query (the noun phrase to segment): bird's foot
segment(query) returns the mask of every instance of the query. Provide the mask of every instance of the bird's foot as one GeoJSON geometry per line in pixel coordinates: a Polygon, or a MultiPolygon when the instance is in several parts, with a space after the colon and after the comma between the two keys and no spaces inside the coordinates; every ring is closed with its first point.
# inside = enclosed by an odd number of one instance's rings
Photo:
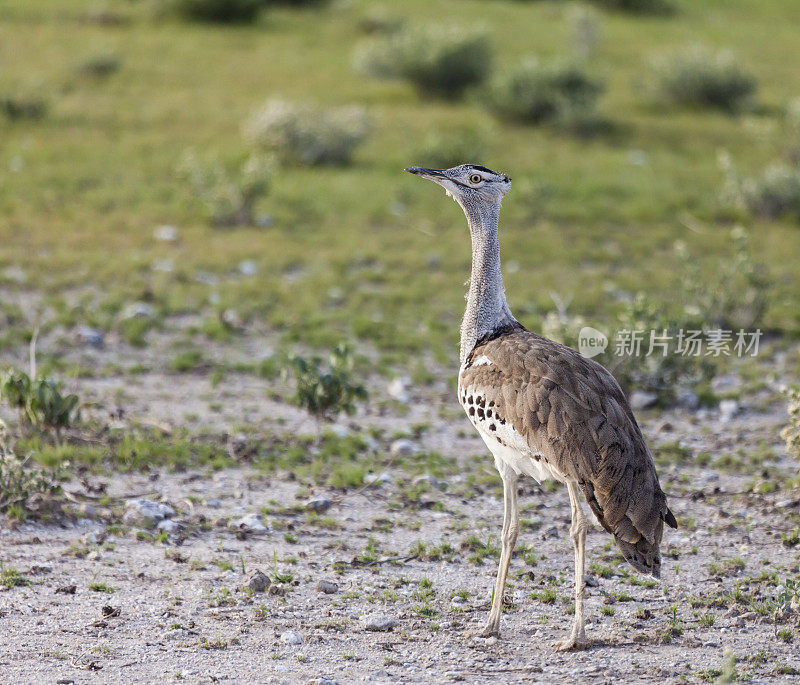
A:
{"type": "Polygon", "coordinates": [[[567,638],[557,642],[553,645],[557,651],[576,651],[586,649],[590,644],[585,635],[586,634],[579,634],[573,633],[567,638]]]}
{"type": "Polygon", "coordinates": [[[468,633],[468,638],[488,638],[492,637],[499,638],[499,627],[491,624],[487,624],[482,630],[475,631],[468,633]]]}

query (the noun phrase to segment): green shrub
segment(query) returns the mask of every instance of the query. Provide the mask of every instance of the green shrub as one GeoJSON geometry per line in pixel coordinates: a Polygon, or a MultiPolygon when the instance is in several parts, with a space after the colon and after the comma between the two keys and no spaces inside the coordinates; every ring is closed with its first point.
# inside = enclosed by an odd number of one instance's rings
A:
{"type": "Polygon", "coordinates": [[[518,66],[498,75],[493,81],[487,93],[488,105],[502,117],[532,124],[555,123],[568,127],[586,125],[598,121],[595,109],[597,98],[603,89],[602,83],[588,75],[580,65],[561,60],[545,62],[530,57],[521,62],[518,66]]]}
{"type": "Polygon", "coordinates": [[[366,400],[368,396],[366,389],[353,380],[353,361],[348,348],[340,344],[333,351],[326,366],[318,356],[308,359],[298,356],[291,356],[289,368],[295,378],[296,388],[294,399],[296,405],[306,410],[318,420],[333,420],[341,411],[352,415],[355,411],[357,401],[366,400]]]}
{"type": "Polygon", "coordinates": [[[355,149],[368,135],[370,128],[365,111],[359,107],[331,107],[325,108],[273,99],[257,110],[244,125],[246,139],[257,147],[274,151],[284,161],[309,165],[348,163],[355,149]]]}
{"type": "Polygon", "coordinates": [[[24,119],[35,120],[43,118],[47,111],[47,105],[42,99],[35,97],[30,97],[12,96],[8,95],[0,98],[0,111],[8,120],[20,120],[24,119]]]}
{"type": "Polygon", "coordinates": [[[60,384],[52,380],[40,377],[32,379],[26,373],[9,368],[0,377],[0,395],[10,406],[18,411],[22,425],[32,425],[39,429],[48,429],[54,432],[56,439],[60,442],[62,431],[77,422],[80,417],[79,399],[77,395],[62,393],[60,384]]]}
{"type": "Polygon", "coordinates": [[[736,227],[729,232],[733,249],[732,253],[706,260],[698,260],[687,252],[681,243],[677,248],[681,264],[679,281],[675,285],[676,301],[684,303],[684,317],[695,318],[693,325],[707,329],[718,328],[735,330],[752,328],[761,322],[768,305],[768,298],[774,284],[765,265],[754,259],[750,249],[750,234],[742,227],[736,227]]]}
{"type": "Polygon", "coordinates": [[[28,463],[28,459],[19,459],[7,445],[7,431],[4,423],[0,420],[0,511],[15,519],[24,519],[33,509],[33,498],[58,494],[60,487],[54,480],[52,475],[28,463]]]}
{"type": "Polygon", "coordinates": [[[675,312],[669,312],[666,307],[640,293],[623,311],[618,318],[617,331],[645,331],[641,355],[617,354],[614,340],[609,340],[609,348],[598,359],[613,374],[627,394],[636,390],[655,394],[660,405],[666,406],[674,403],[678,390],[696,387],[713,376],[714,364],[708,357],[679,354],[676,350],[678,331],[692,327],[685,320],[681,320],[675,312]],[[644,356],[648,349],[650,331],[655,331],[658,336],[663,330],[671,337],[667,353],[663,355],[659,349],[652,354],[644,356]]]}
{"type": "Polygon", "coordinates": [[[79,65],[78,71],[83,74],[95,78],[100,79],[108,77],[119,71],[122,62],[118,56],[111,54],[99,54],[88,57],[79,65]]]}
{"type": "Polygon", "coordinates": [[[193,153],[187,153],[184,157],[178,171],[190,181],[198,197],[206,207],[208,218],[213,225],[224,227],[250,225],[254,223],[254,214],[257,204],[268,194],[274,167],[273,159],[259,154],[254,154],[243,160],[225,163],[217,159],[211,159],[204,163],[200,162],[193,153]]]}
{"type": "Polygon", "coordinates": [[[796,220],[800,220],[800,168],[794,167],[781,163],[774,163],[767,167],[760,176],[747,178],[742,181],[742,194],[745,205],[753,214],[766,219],[774,219],[786,216],[796,220]]]}
{"type": "Polygon", "coordinates": [[[786,390],[788,401],[787,411],[789,416],[789,423],[782,429],[781,436],[785,442],[787,450],[794,458],[800,462],[800,387],[794,386],[786,390]]]}
{"type": "Polygon", "coordinates": [[[491,70],[492,54],[487,36],[483,31],[475,30],[467,31],[454,27],[429,26],[415,29],[398,31],[390,35],[376,39],[358,49],[355,59],[357,69],[368,75],[383,78],[398,78],[408,80],[424,95],[452,98],[460,96],[465,89],[483,82],[491,70]]]}
{"type": "Polygon", "coordinates": [[[266,4],[265,0],[170,0],[171,9],[178,15],[186,19],[200,21],[226,23],[246,23],[254,21],[266,4]]]}
{"type": "Polygon", "coordinates": [[[485,157],[486,151],[485,141],[482,132],[473,128],[460,128],[456,127],[440,131],[432,131],[427,134],[415,156],[421,165],[436,168],[449,168],[467,162],[480,160],[485,157]]]}
{"type": "Polygon", "coordinates": [[[800,167],[788,165],[782,162],[776,162],[768,166],[760,175],[742,178],[738,173],[728,153],[723,153],[720,157],[720,164],[725,175],[725,181],[721,196],[722,203],[737,209],[746,211],[761,218],[772,220],[783,217],[800,220],[800,167]]]}
{"type": "Polygon", "coordinates": [[[668,0],[592,0],[595,4],[606,9],[638,14],[669,14],[675,11],[675,6],[668,0]]]}
{"type": "Polygon", "coordinates": [[[678,105],[720,109],[729,112],[735,112],[747,108],[751,103],[756,91],[757,83],[754,77],[742,69],[731,52],[725,51],[714,52],[702,46],[693,46],[684,49],[668,58],[656,63],[656,92],[660,98],[678,105]]]}

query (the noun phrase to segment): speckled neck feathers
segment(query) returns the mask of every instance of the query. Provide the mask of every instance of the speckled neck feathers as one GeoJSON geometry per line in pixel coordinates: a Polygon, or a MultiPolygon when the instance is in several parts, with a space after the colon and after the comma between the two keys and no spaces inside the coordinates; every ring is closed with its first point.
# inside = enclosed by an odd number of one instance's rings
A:
{"type": "Polygon", "coordinates": [[[472,244],[472,265],[466,309],[461,327],[460,360],[462,367],[478,340],[500,327],[516,322],[510,311],[505,296],[500,264],[499,243],[499,218],[500,204],[474,203],[459,201],[468,221],[472,244]]]}

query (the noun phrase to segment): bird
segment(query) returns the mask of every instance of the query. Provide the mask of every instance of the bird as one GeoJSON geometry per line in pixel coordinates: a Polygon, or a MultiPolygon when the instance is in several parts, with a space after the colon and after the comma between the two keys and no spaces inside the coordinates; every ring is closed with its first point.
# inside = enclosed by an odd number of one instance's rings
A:
{"type": "Polygon", "coordinates": [[[487,625],[475,636],[498,637],[506,580],[519,529],[518,478],[526,474],[539,482],[550,479],[566,484],[571,508],[570,536],[574,547],[574,621],[569,636],[554,645],[559,651],[588,648],[584,621],[585,543],[589,523],[580,500],[581,493],[602,528],[612,535],[624,559],[637,571],[659,578],[661,569],[660,547],[664,526],[678,527],[661,488],[653,458],[623,390],[608,369],[569,347],[526,329],[511,313],[504,291],[499,250],[499,221],[501,202],[512,186],[509,176],[480,165],[463,164],[447,169],[408,167],[405,171],[438,184],[459,204],[467,219],[472,245],[472,262],[466,307],[460,330],[458,400],[494,458],[503,486],[504,512],[499,565],[487,625]]]}

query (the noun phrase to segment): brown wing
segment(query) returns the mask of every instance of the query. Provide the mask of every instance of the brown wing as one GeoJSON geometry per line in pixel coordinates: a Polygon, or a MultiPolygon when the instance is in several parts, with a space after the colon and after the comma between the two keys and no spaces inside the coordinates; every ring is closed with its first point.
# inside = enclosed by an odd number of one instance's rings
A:
{"type": "Polygon", "coordinates": [[[562,473],[577,482],[601,525],[615,537],[626,559],[638,570],[658,575],[660,567],[659,548],[664,521],[675,527],[676,523],[660,487],[653,460],[623,392],[613,376],[602,366],[565,346],[537,335],[518,324],[499,331],[478,342],[466,361],[461,376],[462,387],[478,387],[487,400],[495,402],[498,414],[508,420],[535,451],[562,473]],[[492,364],[472,365],[473,361],[485,355],[492,364]]]}

